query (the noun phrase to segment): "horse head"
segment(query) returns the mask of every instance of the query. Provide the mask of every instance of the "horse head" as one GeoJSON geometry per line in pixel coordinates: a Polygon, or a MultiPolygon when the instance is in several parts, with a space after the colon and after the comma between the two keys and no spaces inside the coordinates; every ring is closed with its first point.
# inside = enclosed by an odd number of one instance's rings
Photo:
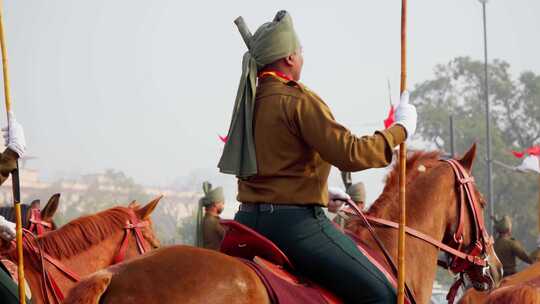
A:
{"type": "Polygon", "coordinates": [[[450,270],[460,274],[460,282],[455,284],[464,283],[466,287],[472,286],[479,291],[488,290],[498,287],[502,278],[502,265],[494,251],[493,244],[493,239],[488,233],[485,225],[484,214],[486,203],[482,195],[478,190],[472,176],[472,170],[476,152],[476,145],[473,145],[461,159],[447,161],[453,169],[455,176],[455,208],[451,208],[454,216],[449,217],[444,239],[450,246],[468,255],[466,259],[460,258],[447,254],[448,261],[447,265],[450,270]]]}
{"type": "Polygon", "coordinates": [[[142,226],[141,233],[144,238],[153,249],[158,248],[160,245],[159,239],[156,236],[154,231],[153,226],[152,220],[150,216],[153,212],[156,207],[163,196],[159,196],[148,202],[144,207],[139,207],[135,201],[131,202],[128,207],[133,210],[139,221],[149,223],[142,226]]]}
{"type": "Polygon", "coordinates": [[[34,200],[26,211],[26,223],[25,227],[33,233],[37,235],[41,235],[56,229],[57,227],[53,219],[54,216],[58,208],[60,196],[60,193],[53,194],[43,209],[40,210],[40,200],[34,200]]]}
{"type": "MultiPolygon", "coordinates": [[[[133,205],[129,207],[121,206],[111,208],[92,215],[87,215],[71,221],[58,229],[42,235],[36,238],[27,233],[23,235],[25,262],[25,271],[33,290],[38,290],[36,303],[49,303],[48,301],[58,302],[74,283],[84,276],[111,265],[128,260],[159,246],[159,242],[154,233],[150,216],[162,197],[158,197],[142,207],[133,205]],[[50,269],[56,269],[53,276],[49,273],[50,269]]],[[[13,248],[5,255],[15,261],[17,257],[17,251],[13,248]]],[[[50,211],[54,213],[55,208],[52,204],[50,211]]],[[[45,217],[50,213],[44,212],[45,217]]]]}

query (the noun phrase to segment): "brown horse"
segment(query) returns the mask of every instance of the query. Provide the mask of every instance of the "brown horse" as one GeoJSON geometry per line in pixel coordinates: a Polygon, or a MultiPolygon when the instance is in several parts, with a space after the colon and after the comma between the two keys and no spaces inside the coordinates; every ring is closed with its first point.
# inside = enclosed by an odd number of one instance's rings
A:
{"type": "Polygon", "coordinates": [[[460,300],[459,304],[479,304],[490,303],[527,304],[540,303],[540,263],[536,263],[511,276],[505,277],[501,282],[501,286],[489,293],[487,292],[480,292],[473,290],[468,290],[460,300]]]}
{"type": "MultiPolygon", "coordinates": [[[[159,242],[155,236],[149,216],[155,208],[161,197],[153,200],[141,208],[131,205],[127,207],[115,207],[96,214],[82,217],[72,221],[57,230],[48,233],[25,244],[25,275],[33,295],[32,301],[36,304],[43,303],[56,303],[53,290],[48,290],[50,282],[44,279],[43,273],[52,278],[60,293],[64,295],[72,288],[75,283],[66,273],[60,270],[47,260],[43,262],[43,269],[40,256],[35,257],[39,251],[62,264],[64,268],[78,276],[85,276],[111,265],[119,252],[122,244],[126,244],[122,257],[126,260],[139,255],[139,241],[126,228],[128,222],[134,220],[141,223],[146,223],[140,230],[142,237],[153,248],[159,247],[159,242]],[[34,252],[32,248],[39,248],[34,252]]],[[[8,255],[15,261],[16,253],[13,249],[8,255]]]]}
{"type": "MultiPolygon", "coordinates": [[[[88,277],[72,290],[66,299],[65,304],[80,303],[131,303],[135,299],[140,303],[268,303],[269,299],[266,291],[261,282],[251,269],[237,259],[215,252],[202,249],[183,246],[174,246],[159,249],[150,254],[135,259],[129,262],[114,266],[88,277]]],[[[409,226],[426,234],[437,240],[446,241],[453,233],[457,224],[458,203],[457,184],[453,169],[448,163],[439,161],[439,153],[416,152],[407,161],[407,182],[408,186],[407,199],[407,222],[409,226]]],[[[438,251],[435,247],[420,240],[408,237],[406,250],[407,272],[406,280],[416,297],[418,303],[428,303],[436,272],[438,251]]],[[[398,220],[398,194],[397,170],[395,167],[387,179],[384,191],[372,208],[371,215],[394,221],[398,220]]],[[[396,256],[397,233],[394,229],[384,228],[377,228],[377,232],[395,260],[396,256]]],[[[488,256],[491,275],[496,286],[501,276],[501,265],[491,249],[488,256]]],[[[466,211],[464,218],[464,240],[463,245],[466,249],[471,242],[474,224],[466,211]]],[[[474,147],[458,162],[470,172],[476,151],[474,147]]],[[[356,234],[376,249],[370,237],[361,225],[357,225],[356,234]]]]}

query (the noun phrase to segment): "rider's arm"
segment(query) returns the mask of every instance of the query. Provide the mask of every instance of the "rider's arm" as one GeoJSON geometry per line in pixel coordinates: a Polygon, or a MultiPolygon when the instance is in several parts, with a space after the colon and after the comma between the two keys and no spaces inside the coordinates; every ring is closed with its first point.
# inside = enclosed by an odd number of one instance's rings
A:
{"type": "Polygon", "coordinates": [[[519,241],[514,241],[513,244],[513,251],[515,255],[516,256],[523,261],[529,264],[535,263],[534,262],[529,256],[526,252],[523,247],[519,241]]]}
{"type": "Polygon", "coordinates": [[[406,139],[406,131],[401,125],[395,125],[384,131],[378,131],[372,136],[357,137],[335,120],[328,106],[313,93],[294,100],[292,118],[299,134],[306,143],[319,153],[324,160],[344,171],[355,171],[386,166],[391,162],[394,148],[406,139]]]}

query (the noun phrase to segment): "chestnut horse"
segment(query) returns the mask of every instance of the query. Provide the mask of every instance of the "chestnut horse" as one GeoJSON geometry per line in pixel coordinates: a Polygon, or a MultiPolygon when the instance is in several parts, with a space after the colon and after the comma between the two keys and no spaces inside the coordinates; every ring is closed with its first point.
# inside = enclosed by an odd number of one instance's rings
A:
{"type": "MultiPolygon", "coordinates": [[[[137,299],[138,303],[222,303],[226,304],[247,303],[268,303],[269,299],[265,288],[260,280],[250,268],[235,258],[217,252],[185,246],[173,246],[162,248],[128,262],[107,268],[86,278],[73,289],[66,299],[65,304],[108,303],[132,303],[133,299],[137,299]]],[[[439,153],[417,152],[407,159],[407,222],[409,226],[426,234],[437,240],[447,242],[456,228],[458,220],[458,200],[456,175],[449,164],[439,160],[439,153]]],[[[407,271],[406,279],[414,294],[418,303],[428,303],[436,272],[438,251],[434,246],[408,236],[406,253],[407,271]]],[[[370,215],[397,221],[399,216],[397,197],[398,189],[398,171],[395,167],[387,179],[383,194],[376,201],[370,215]]],[[[397,233],[395,229],[378,227],[376,231],[395,260],[396,257],[397,233]]],[[[502,266],[491,249],[488,253],[488,264],[494,284],[497,285],[500,279],[502,266]]],[[[472,243],[474,224],[466,209],[464,217],[464,234],[463,247],[467,248],[472,243]]],[[[458,162],[470,173],[476,150],[475,146],[458,162]]],[[[373,248],[378,248],[361,225],[357,225],[355,232],[373,248]]]]}
{"type": "MultiPolygon", "coordinates": [[[[75,283],[66,273],[61,271],[46,259],[42,260],[32,248],[38,248],[37,250],[57,261],[69,272],[81,277],[88,275],[113,264],[122,244],[126,244],[123,254],[123,259],[127,260],[139,255],[139,242],[133,234],[127,228],[128,223],[133,223],[134,219],[137,223],[146,223],[139,228],[143,239],[153,248],[159,247],[159,242],[154,234],[150,217],[161,197],[153,200],[141,208],[132,204],[128,207],[115,207],[98,213],[94,215],[85,216],[72,221],[58,229],[31,240],[29,247],[25,242],[25,276],[32,292],[32,300],[34,304],[59,302],[53,294],[58,291],[65,296],[75,283]],[[44,279],[43,273],[53,279],[55,287],[50,287],[50,282],[44,279]]],[[[9,252],[8,256],[15,261],[16,253],[14,249],[9,252]]]]}
{"type": "MultiPolygon", "coordinates": [[[[21,209],[22,223],[23,227],[38,235],[56,229],[56,225],[53,220],[53,216],[57,210],[59,204],[60,194],[58,193],[52,195],[45,207],[40,212],[40,200],[35,200],[30,204],[21,204],[21,209]]],[[[0,208],[0,215],[4,217],[7,221],[15,222],[15,214],[13,206],[5,206],[0,208]]]]}
{"type": "Polygon", "coordinates": [[[513,275],[506,277],[502,280],[500,288],[498,288],[489,293],[485,292],[480,292],[473,290],[468,290],[460,300],[459,304],[479,304],[490,303],[497,304],[501,303],[516,304],[531,304],[540,303],[540,263],[536,263],[513,275]]]}

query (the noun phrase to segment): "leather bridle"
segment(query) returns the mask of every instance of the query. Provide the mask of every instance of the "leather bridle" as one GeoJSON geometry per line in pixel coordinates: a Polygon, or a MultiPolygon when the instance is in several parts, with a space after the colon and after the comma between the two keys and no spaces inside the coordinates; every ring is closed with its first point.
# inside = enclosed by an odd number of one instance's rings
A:
{"type": "MultiPolygon", "coordinates": [[[[477,289],[483,290],[490,289],[495,285],[490,273],[487,259],[488,253],[493,244],[493,240],[487,233],[481,206],[476,194],[474,179],[460,163],[453,159],[442,160],[450,165],[455,175],[457,181],[458,201],[458,222],[456,230],[452,235],[452,239],[448,245],[436,240],[430,236],[412,228],[406,226],[406,234],[428,243],[445,252],[449,257],[449,263],[439,261],[439,265],[444,267],[455,273],[461,275],[451,288],[447,296],[447,300],[452,303],[459,288],[462,284],[470,282],[477,289]],[[474,232],[474,237],[471,241],[472,246],[464,246],[464,218],[467,210],[471,216],[474,232]]],[[[391,266],[397,273],[397,268],[394,262],[375,233],[370,223],[395,229],[399,228],[398,223],[391,221],[366,215],[351,201],[346,201],[351,209],[344,212],[355,214],[362,219],[391,266]]],[[[414,302],[414,297],[409,290],[411,300],[414,302]]]]}
{"type": "Polygon", "coordinates": [[[129,243],[129,235],[133,232],[140,255],[143,254],[150,250],[147,247],[146,241],[143,236],[141,229],[149,225],[149,221],[141,221],[136,217],[134,212],[131,210],[130,214],[130,218],[124,227],[125,233],[118,252],[113,260],[113,265],[124,261],[127,251],[129,243]]]}
{"type": "MultiPolygon", "coordinates": [[[[40,270],[41,274],[41,283],[42,297],[46,303],[51,303],[49,295],[53,298],[52,303],[61,304],[64,299],[64,295],[58,285],[56,281],[45,266],[46,262],[53,266],[73,282],[80,282],[80,276],[72,271],[58,260],[43,251],[36,238],[31,231],[24,229],[23,238],[23,243],[24,249],[35,268],[40,270]]],[[[146,238],[144,239],[141,229],[150,225],[147,220],[141,221],[137,218],[134,211],[130,209],[130,217],[127,221],[124,227],[125,233],[117,253],[113,259],[112,265],[122,262],[125,258],[129,244],[129,237],[132,231],[135,238],[138,250],[141,255],[149,251],[146,238]]],[[[15,262],[17,258],[16,254],[10,256],[15,262]]]]}
{"type": "Polygon", "coordinates": [[[34,233],[38,236],[42,236],[45,232],[50,231],[54,229],[53,224],[49,222],[43,221],[41,217],[41,212],[40,210],[36,208],[32,208],[30,212],[31,212],[29,221],[30,225],[28,229],[30,232],[34,233]]]}

